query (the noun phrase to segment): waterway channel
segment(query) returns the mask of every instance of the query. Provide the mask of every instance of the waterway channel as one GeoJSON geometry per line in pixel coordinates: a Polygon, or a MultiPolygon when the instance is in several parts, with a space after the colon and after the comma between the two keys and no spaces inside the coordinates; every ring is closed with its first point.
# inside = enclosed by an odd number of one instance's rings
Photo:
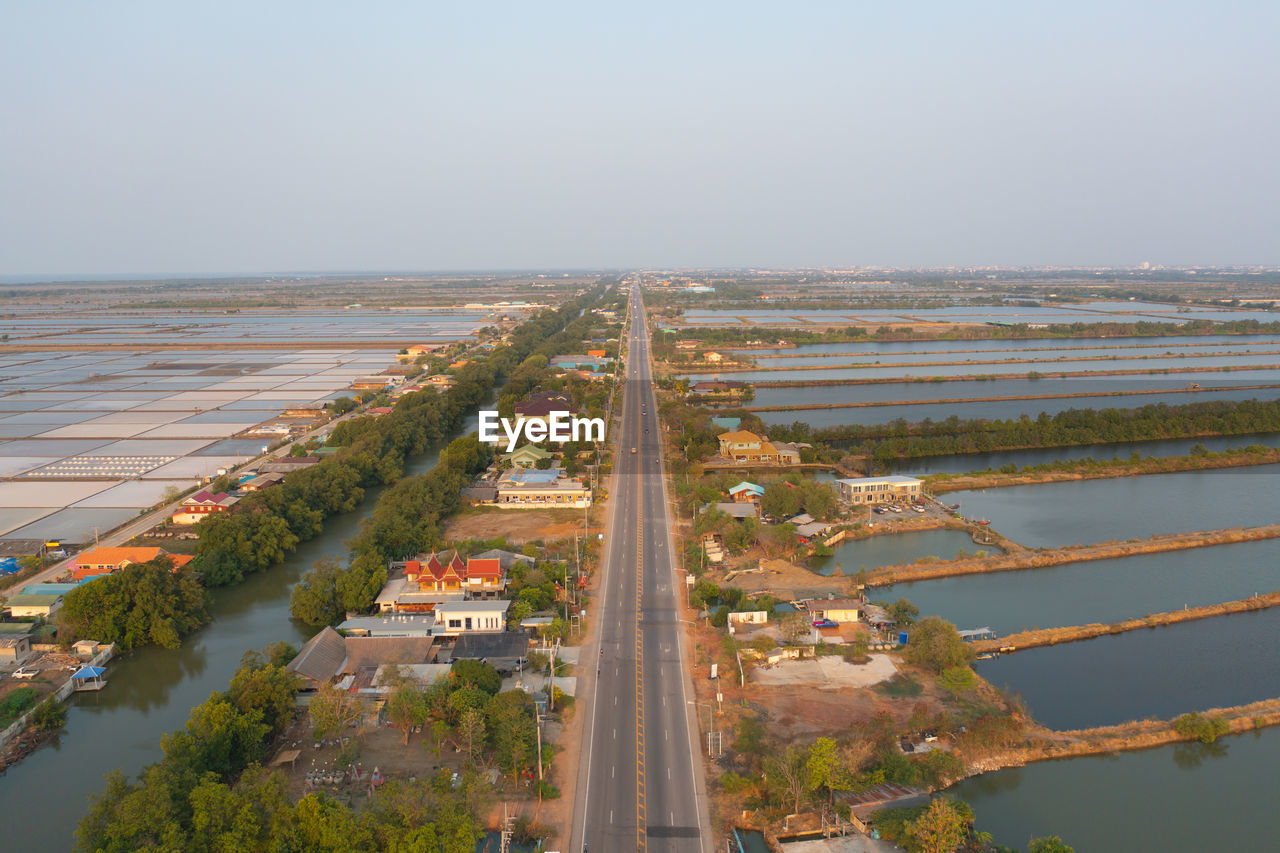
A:
{"type": "MultiPolygon", "coordinates": [[[[191,708],[207,700],[212,692],[224,690],[245,652],[262,648],[276,640],[302,644],[316,631],[289,619],[289,599],[292,586],[306,570],[323,557],[344,557],[348,552],[346,542],[355,536],[381,492],[371,488],[354,511],[328,520],[321,535],[305,543],[284,562],[234,587],[214,590],[213,623],[190,637],[176,650],[143,648],[110,664],[107,688],[100,692],[72,695],[65,731],[0,778],[0,798],[6,818],[0,850],[72,850],[76,825],[87,811],[90,796],[102,790],[106,773],[119,769],[130,777],[161,757],[160,735],[184,726],[191,708]]],[[[432,452],[406,465],[406,476],[423,473],[436,465],[438,453],[432,452]]],[[[472,418],[463,432],[477,428],[472,418]]]]}

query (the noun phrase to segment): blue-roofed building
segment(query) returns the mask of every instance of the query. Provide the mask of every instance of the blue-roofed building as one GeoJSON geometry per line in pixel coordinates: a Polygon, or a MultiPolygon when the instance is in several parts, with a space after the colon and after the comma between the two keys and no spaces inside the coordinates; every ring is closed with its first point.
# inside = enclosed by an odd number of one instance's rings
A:
{"type": "Polygon", "coordinates": [[[546,469],[526,468],[514,468],[503,474],[502,482],[521,485],[546,484],[554,483],[563,476],[563,470],[554,467],[546,469]]]}
{"type": "Polygon", "coordinates": [[[741,424],[742,419],[739,417],[712,417],[711,422],[716,426],[729,431],[737,430],[741,424]]]}
{"type": "Polygon", "coordinates": [[[45,595],[49,594],[58,595],[63,595],[77,588],[81,584],[77,583],[40,583],[25,586],[20,594],[27,595],[45,595]]]}
{"type": "Polygon", "coordinates": [[[747,481],[743,481],[727,490],[735,503],[758,503],[762,497],[764,492],[764,487],[747,481]]]}

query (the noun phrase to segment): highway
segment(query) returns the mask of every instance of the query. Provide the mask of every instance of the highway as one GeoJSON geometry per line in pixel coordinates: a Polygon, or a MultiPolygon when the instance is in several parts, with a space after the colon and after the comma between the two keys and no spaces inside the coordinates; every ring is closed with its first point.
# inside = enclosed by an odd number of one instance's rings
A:
{"type": "Polygon", "coordinates": [[[711,853],[712,843],[693,692],[677,602],[683,580],[675,570],[655,396],[651,380],[648,332],[639,295],[633,290],[627,339],[626,383],[621,414],[613,437],[616,446],[604,559],[595,601],[597,627],[595,643],[587,649],[581,696],[587,703],[568,852],[600,853],[632,850],[711,853]]]}

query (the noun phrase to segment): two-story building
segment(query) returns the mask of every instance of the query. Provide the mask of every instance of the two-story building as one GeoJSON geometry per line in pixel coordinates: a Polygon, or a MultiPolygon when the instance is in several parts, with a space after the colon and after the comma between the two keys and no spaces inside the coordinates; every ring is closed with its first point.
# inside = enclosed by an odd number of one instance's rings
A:
{"type": "Polygon", "coordinates": [[[506,614],[511,602],[507,600],[493,600],[487,601],[471,600],[442,602],[435,607],[436,627],[435,631],[437,635],[454,636],[465,633],[482,632],[498,632],[506,630],[506,614]]]}
{"type": "Polygon", "coordinates": [[[592,500],[591,490],[578,480],[563,477],[563,472],[557,469],[520,469],[508,470],[496,484],[494,502],[500,508],[530,509],[545,508],[580,508],[590,507],[592,500]]]}
{"type": "Polygon", "coordinates": [[[881,477],[870,477],[842,479],[835,481],[842,497],[853,504],[865,504],[913,502],[921,497],[922,480],[900,475],[890,475],[881,477]]]}
{"type": "Polygon", "coordinates": [[[213,513],[227,512],[240,498],[223,493],[213,493],[207,490],[202,490],[182,501],[178,510],[171,517],[172,523],[180,525],[192,525],[198,523],[213,513]]]}
{"type": "Polygon", "coordinates": [[[507,586],[507,575],[498,556],[476,557],[464,561],[455,550],[430,554],[392,565],[392,569],[403,569],[403,574],[391,578],[376,598],[375,603],[380,611],[386,613],[423,613],[435,610],[443,602],[467,600],[493,600],[501,598],[507,586]]]}

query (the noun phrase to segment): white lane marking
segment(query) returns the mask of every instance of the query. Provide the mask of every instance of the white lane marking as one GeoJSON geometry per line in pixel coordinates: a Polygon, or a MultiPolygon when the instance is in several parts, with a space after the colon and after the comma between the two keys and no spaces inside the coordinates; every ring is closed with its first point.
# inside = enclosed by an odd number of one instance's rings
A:
{"type": "MultiPolygon", "coordinates": [[[[615,766],[611,766],[611,778],[616,778],[616,764],[615,766]]],[[[669,768],[668,769],[668,773],[670,773],[669,768]]]]}

